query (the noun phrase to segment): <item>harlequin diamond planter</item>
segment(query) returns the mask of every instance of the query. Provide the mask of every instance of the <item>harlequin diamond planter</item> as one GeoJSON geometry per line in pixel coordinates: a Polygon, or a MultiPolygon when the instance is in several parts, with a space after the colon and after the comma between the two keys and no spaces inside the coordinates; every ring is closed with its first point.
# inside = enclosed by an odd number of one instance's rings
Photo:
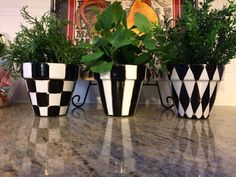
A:
{"type": "Polygon", "coordinates": [[[143,65],[135,66],[137,65],[114,65],[111,71],[102,74],[94,73],[94,76],[97,81],[99,88],[101,98],[105,114],[112,116],[131,116],[135,113],[137,104],[142,87],[143,81],[146,75],[146,67],[143,65]]]}
{"type": "Polygon", "coordinates": [[[203,64],[187,65],[181,64],[183,65],[168,66],[168,77],[171,81],[172,91],[173,100],[177,111],[177,115],[180,117],[195,118],[208,118],[211,110],[214,104],[215,99],[217,90],[218,84],[222,77],[224,69],[224,65],[209,65],[203,64]]]}
{"type": "Polygon", "coordinates": [[[28,89],[29,96],[32,104],[35,115],[40,116],[58,116],[67,114],[67,112],[70,101],[75,84],[78,77],[78,65],[69,65],[57,63],[38,63],[34,62],[32,63],[23,63],[22,69],[23,67],[22,75],[26,82],[28,89]]]}

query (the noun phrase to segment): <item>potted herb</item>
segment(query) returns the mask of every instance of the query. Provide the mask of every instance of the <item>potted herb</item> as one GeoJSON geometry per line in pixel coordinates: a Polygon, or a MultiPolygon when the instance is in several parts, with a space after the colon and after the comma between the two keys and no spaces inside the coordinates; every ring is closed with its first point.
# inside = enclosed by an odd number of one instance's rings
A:
{"type": "Polygon", "coordinates": [[[67,39],[66,35],[63,33],[63,29],[67,26],[68,22],[66,21],[59,20],[55,15],[46,13],[42,16],[40,20],[31,16],[25,7],[21,10],[21,14],[28,24],[28,26],[21,25],[21,31],[17,33],[16,37],[11,45],[7,55],[7,67],[16,74],[19,74],[20,69],[22,66],[22,76],[26,81],[30,98],[34,111],[37,116],[52,116],[65,115],[67,112],[70,100],[78,75],[78,66],[77,64],[84,52],[77,46],[67,39]]]}
{"type": "Polygon", "coordinates": [[[99,89],[104,111],[107,115],[118,116],[130,116],[134,114],[142,85],[144,79],[146,74],[146,68],[145,64],[149,62],[152,59],[150,51],[154,50],[156,46],[151,31],[152,26],[151,22],[143,15],[137,12],[134,16],[135,21],[134,25],[131,29],[127,27],[127,19],[126,12],[122,7],[119,2],[114,2],[109,6],[100,14],[98,14],[96,22],[94,26],[93,37],[91,47],[93,53],[83,56],[81,62],[85,64],[90,70],[94,72],[94,76],[98,83],[99,89]],[[134,33],[138,30],[138,34],[134,33]]]}
{"type": "Polygon", "coordinates": [[[224,69],[224,65],[228,63],[236,55],[236,47],[235,43],[236,39],[236,4],[229,0],[229,4],[221,9],[212,9],[211,4],[214,0],[206,0],[202,3],[193,5],[191,2],[185,0],[183,4],[181,17],[176,21],[176,25],[173,27],[171,26],[172,20],[166,20],[163,28],[157,27],[154,30],[158,47],[155,54],[166,64],[168,72],[168,76],[171,82],[173,98],[178,116],[192,118],[208,118],[214,103],[217,89],[219,81],[221,80],[224,69]]]}

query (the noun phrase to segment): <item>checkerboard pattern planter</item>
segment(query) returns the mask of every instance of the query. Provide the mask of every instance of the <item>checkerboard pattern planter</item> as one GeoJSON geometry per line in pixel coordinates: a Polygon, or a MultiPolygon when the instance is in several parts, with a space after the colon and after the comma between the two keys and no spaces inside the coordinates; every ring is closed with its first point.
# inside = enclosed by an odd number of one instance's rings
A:
{"type": "Polygon", "coordinates": [[[171,82],[172,92],[173,99],[177,113],[178,117],[195,118],[208,118],[211,110],[214,104],[216,96],[218,84],[222,77],[224,69],[224,65],[210,65],[204,64],[186,65],[183,64],[179,65],[173,65],[167,67],[168,71],[168,77],[171,82]]]}
{"type": "Polygon", "coordinates": [[[143,65],[114,65],[111,71],[102,74],[94,73],[94,76],[97,81],[103,106],[104,111],[106,115],[113,116],[131,116],[135,113],[139,97],[143,82],[146,76],[146,67],[143,65]]]}
{"type": "Polygon", "coordinates": [[[67,114],[67,112],[76,81],[78,77],[78,65],[71,65],[56,63],[44,63],[30,62],[28,63],[23,63],[22,77],[26,80],[26,84],[28,89],[29,96],[33,107],[34,112],[36,116],[59,116],[67,114]]]}

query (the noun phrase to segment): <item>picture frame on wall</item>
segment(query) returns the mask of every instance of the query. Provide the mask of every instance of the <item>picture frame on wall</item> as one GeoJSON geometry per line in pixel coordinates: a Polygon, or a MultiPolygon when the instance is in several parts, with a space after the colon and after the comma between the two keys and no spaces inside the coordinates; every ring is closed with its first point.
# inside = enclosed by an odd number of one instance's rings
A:
{"type": "MultiPolygon", "coordinates": [[[[90,37],[89,36],[91,25],[94,21],[96,19],[94,11],[94,7],[104,9],[111,3],[116,0],[59,0],[51,0],[51,12],[53,12],[60,18],[69,20],[71,22],[65,30],[65,32],[69,39],[75,41],[89,41],[90,37]]],[[[171,18],[177,19],[181,12],[181,0],[151,0],[151,7],[155,10],[158,15],[160,22],[164,21],[163,20],[163,16],[171,18]]],[[[121,2],[122,5],[128,12],[134,0],[117,0],[121,2]]]]}

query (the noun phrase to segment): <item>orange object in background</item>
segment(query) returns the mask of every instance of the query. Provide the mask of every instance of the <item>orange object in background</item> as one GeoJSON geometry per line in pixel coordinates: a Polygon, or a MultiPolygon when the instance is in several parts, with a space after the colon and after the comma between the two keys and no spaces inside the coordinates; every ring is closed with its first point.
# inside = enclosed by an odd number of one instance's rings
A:
{"type": "Polygon", "coordinates": [[[127,20],[127,24],[128,28],[131,28],[134,24],[134,17],[135,13],[140,13],[144,15],[148,18],[148,20],[154,23],[158,23],[159,21],[158,22],[158,17],[156,13],[152,7],[148,5],[149,1],[151,5],[151,3],[150,0],[144,0],[146,1],[138,0],[134,0],[134,1],[130,9],[129,16],[128,14],[127,20]]]}
{"type": "MultiPolygon", "coordinates": [[[[76,14],[76,24],[78,28],[80,33],[82,34],[82,28],[81,19],[83,20],[88,30],[89,35],[91,35],[91,31],[94,24],[96,20],[96,15],[94,11],[94,7],[101,11],[103,11],[109,4],[107,1],[103,0],[83,0],[81,5],[77,11],[76,14]]],[[[135,13],[140,13],[144,15],[148,18],[148,20],[154,23],[159,23],[158,17],[156,13],[152,7],[151,6],[151,0],[134,0],[134,1],[131,7],[130,6],[130,11],[127,18],[127,22],[128,28],[131,28],[134,24],[134,17],[135,13]]]]}

